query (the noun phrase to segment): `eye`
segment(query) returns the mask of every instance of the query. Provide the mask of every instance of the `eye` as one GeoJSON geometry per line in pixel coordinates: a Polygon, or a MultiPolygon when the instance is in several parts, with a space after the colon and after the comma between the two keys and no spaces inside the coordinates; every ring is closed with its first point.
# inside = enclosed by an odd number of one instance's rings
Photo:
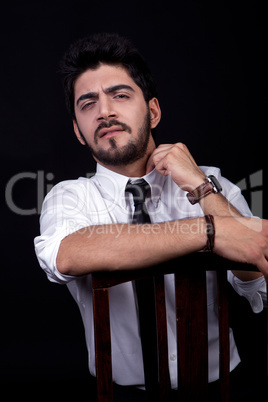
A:
{"type": "Polygon", "coordinates": [[[117,94],[117,96],[116,94],[114,98],[117,99],[127,99],[130,97],[128,95],[124,94],[117,94]]]}
{"type": "Polygon", "coordinates": [[[93,102],[88,102],[84,104],[81,105],[81,109],[82,111],[88,109],[93,106],[96,102],[95,101],[93,102]]]}

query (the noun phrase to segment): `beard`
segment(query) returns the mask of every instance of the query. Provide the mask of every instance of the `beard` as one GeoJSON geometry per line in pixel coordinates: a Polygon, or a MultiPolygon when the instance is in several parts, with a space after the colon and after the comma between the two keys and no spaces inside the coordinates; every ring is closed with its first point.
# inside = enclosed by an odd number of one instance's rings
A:
{"type": "MultiPolygon", "coordinates": [[[[142,158],[143,158],[146,153],[150,135],[151,124],[150,117],[150,112],[147,108],[147,112],[142,125],[138,130],[138,135],[137,140],[130,136],[130,138],[127,144],[122,146],[118,146],[117,143],[116,138],[112,138],[108,139],[110,147],[107,149],[95,149],[86,141],[85,137],[78,127],[81,136],[84,140],[93,157],[104,165],[120,166],[133,163],[142,158]]],[[[102,122],[96,130],[94,136],[94,141],[97,146],[98,142],[98,133],[100,129],[104,128],[108,128],[114,126],[121,126],[123,130],[131,134],[132,130],[129,126],[116,120],[111,120],[108,122],[102,122]]]]}

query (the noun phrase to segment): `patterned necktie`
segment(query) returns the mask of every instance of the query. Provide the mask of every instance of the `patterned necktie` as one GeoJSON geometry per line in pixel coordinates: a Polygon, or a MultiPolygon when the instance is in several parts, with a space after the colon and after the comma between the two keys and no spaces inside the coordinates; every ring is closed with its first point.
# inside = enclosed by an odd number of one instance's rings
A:
{"type": "MultiPolygon", "coordinates": [[[[157,345],[156,322],[155,300],[154,291],[154,279],[144,279],[139,281],[135,281],[136,292],[139,311],[139,317],[140,331],[142,342],[142,348],[145,373],[145,381],[146,389],[149,394],[150,400],[155,401],[156,397],[158,378],[158,368],[157,345]]],[[[132,222],[136,224],[151,223],[150,217],[147,210],[145,203],[146,196],[150,187],[148,183],[144,180],[134,184],[128,183],[126,187],[126,192],[132,193],[134,202],[135,210],[133,215],[132,222]]]]}
{"type": "Polygon", "coordinates": [[[144,180],[134,184],[128,183],[126,187],[126,191],[132,193],[135,207],[134,215],[133,216],[132,223],[138,224],[147,223],[151,223],[150,217],[147,210],[145,203],[146,196],[148,191],[150,187],[148,183],[144,180]]]}

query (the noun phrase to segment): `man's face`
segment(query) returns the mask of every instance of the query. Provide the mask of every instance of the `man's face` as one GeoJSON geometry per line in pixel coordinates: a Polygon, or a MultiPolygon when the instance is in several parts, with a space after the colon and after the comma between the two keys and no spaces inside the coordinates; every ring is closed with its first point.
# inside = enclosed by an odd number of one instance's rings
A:
{"type": "Polygon", "coordinates": [[[151,124],[150,100],[149,105],[145,102],[142,91],[135,83],[128,73],[123,67],[117,66],[101,65],[97,70],[87,70],[76,80],[74,88],[75,98],[75,110],[76,120],[74,124],[75,133],[82,144],[87,144],[96,160],[102,164],[109,166],[111,165],[116,166],[132,163],[146,155],[150,136],[151,124]]]}

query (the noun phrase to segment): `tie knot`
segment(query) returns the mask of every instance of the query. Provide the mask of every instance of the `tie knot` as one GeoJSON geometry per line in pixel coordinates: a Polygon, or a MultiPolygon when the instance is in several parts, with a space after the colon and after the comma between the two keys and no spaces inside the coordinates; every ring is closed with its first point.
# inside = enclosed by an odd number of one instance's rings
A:
{"type": "Polygon", "coordinates": [[[145,201],[146,196],[148,191],[150,187],[148,183],[144,180],[141,181],[133,184],[129,182],[126,186],[126,192],[128,192],[132,193],[135,206],[139,204],[143,204],[145,201]]]}

